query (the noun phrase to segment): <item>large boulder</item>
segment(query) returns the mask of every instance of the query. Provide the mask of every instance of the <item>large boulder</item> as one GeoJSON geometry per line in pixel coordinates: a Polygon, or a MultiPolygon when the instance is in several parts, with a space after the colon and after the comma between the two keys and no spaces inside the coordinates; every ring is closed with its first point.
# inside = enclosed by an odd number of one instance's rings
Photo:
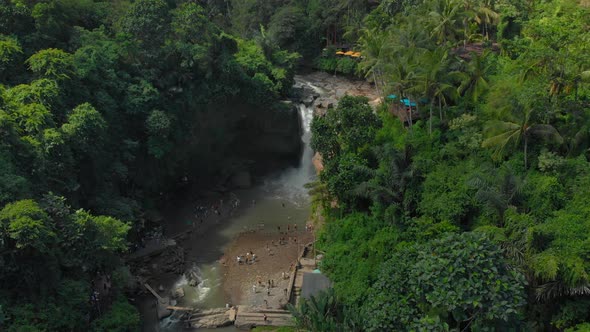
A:
{"type": "Polygon", "coordinates": [[[307,107],[311,106],[314,102],[316,98],[315,96],[311,95],[307,95],[307,96],[301,99],[301,102],[307,107]]]}
{"type": "Polygon", "coordinates": [[[172,298],[178,299],[183,298],[185,295],[184,289],[182,287],[178,287],[180,288],[175,289],[172,295],[174,297],[172,298]]]}
{"type": "Polygon", "coordinates": [[[303,83],[299,82],[295,82],[295,83],[292,88],[291,93],[291,97],[296,100],[297,100],[303,97],[305,92],[305,87],[306,87],[303,83]]]}

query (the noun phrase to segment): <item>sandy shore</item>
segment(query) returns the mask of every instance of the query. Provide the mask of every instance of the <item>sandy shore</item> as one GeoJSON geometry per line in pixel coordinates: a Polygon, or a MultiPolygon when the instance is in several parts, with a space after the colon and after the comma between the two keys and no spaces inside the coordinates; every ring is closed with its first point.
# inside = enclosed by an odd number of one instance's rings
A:
{"type": "Polygon", "coordinates": [[[288,302],[284,291],[288,288],[289,276],[299,253],[305,244],[310,243],[313,239],[312,233],[300,230],[287,232],[284,228],[283,233],[279,235],[278,230],[264,230],[240,234],[232,242],[224,254],[222,260],[223,288],[227,298],[231,299],[232,304],[240,304],[263,308],[281,308],[288,302]],[[245,257],[246,253],[252,251],[256,256],[256,262],[249,264],[237,264],[237,256],[241,255],[245,257]],[[270,296],[267,286],[269,279],[275,286],[270,288],[270,296]],[[279,241],[282,237],[286,240],[281,245],[279,241]]]}

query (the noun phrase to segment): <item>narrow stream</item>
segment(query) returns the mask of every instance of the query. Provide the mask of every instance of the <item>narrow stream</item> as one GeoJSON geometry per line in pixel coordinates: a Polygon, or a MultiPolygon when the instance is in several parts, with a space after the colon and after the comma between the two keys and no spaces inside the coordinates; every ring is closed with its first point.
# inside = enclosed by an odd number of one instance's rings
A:
{"type": "MultiPolygon", "coordinates": [[[[316,173],[312,163],[313,152],[310,146],[310,126],[313,115],[313,106],[307,107],[303,104],[298,104],[298,110],[301,117],[303,130],[302,137],[303,149],[298,166],[289,168],[268,176],[259,184],[250,189],[233,191],[232,196],[240,202],[238,207],[232,215],[205,233],[194,236],[191,240],[188,257],[194,257],[193,270],[199,277],[201,281],[196,287],[191,287],[186,277],[170,276],[169,280],[161,282],[166,290],[183,288],[185,295],[176,305],[203,308],[216,308],[225,306],[227,300],[222,288],[222,278],[218,261],[224,250],[239,233],[264,226],[265,229],[274,229],[278,226],[297,223],[302,230],[310,215],[310,199],[304,185],[314,180],[316,173]]],[[[144,319],[143,331],[184,331],[178,320],[178,316],[174,315],[159,322],[154,319],[144,319]]],[[[191,212],[192,206],[178,208],[179,219],[187,211],[191,212]]],[[[320,89],[305,81],[299,80],[319,93],[324,93],[320,89]]],[[[220,329],[214,331],[235,331],[234,327],[220,329]]]]}

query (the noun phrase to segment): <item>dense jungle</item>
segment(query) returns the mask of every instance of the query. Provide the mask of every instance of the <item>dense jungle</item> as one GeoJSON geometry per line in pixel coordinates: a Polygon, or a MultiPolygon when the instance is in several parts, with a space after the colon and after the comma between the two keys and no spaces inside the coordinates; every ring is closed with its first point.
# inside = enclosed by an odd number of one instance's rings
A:
{"type": "Polygon", "coordinates": [[[370,85],[379,102],[362,95],[344,95],[312,112],[310,145],[319,163],[317,178],[308,183],[315,247],[323,256],[317,267],[331,280],[332,288],[290,307],[294,324],[275,331],[590,331],[590,1],[581,0],[0,0],[0,331],[139,331],[143,319],[129,283],[135,273],[127,260],[149,233],[168,222],[152,216],[174,205],[179,193],[231,186],[228,179],[245,169],[258,178],[298,163],[303,150],[301,118],[293,104],[297,74],[319,72],[370,85]],[[98,301],[94,290],[108,280],[109,297],[98,301]]]}

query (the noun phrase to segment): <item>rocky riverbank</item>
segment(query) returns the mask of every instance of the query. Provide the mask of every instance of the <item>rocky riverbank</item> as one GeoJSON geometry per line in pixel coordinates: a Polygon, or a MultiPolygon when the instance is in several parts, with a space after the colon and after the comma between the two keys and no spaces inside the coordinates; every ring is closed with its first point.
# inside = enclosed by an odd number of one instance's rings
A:
{"type": "Polygon", "coordinates": [[[374,107],[381,103],[381,99],[373,84],[361,79],[355,80],[345,77],[332,75],[325,72],[314,72],[303,75],[296,75],[295,79],[296,83],[294,87],[295,93],[308,106],[313,106],[316,114],[322,114],[329,108],[337,106],[339,99],[346,95],[357,96],[363,96],[368,98],[370,105],[374,107]]]}

